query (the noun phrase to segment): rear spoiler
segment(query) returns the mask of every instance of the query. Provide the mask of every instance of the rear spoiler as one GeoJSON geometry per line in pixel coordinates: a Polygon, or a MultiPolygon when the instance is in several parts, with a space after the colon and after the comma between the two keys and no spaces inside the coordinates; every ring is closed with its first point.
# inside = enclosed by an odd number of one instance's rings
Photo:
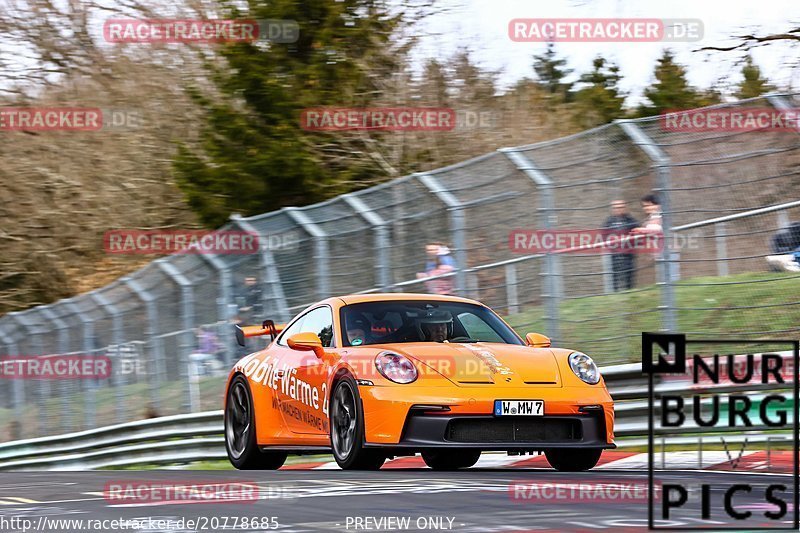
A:
{"type": "Polygon", "coordinates": [[[270,335],[272,341],[284,328],[286,324],[280,324],[276,325],[272,320],[265,320],[261,325],[245,326],[235,325],[236,338],[239,345],[245,346],[245,339],[249,337],[253,337],[266,335],[270,335]]]}

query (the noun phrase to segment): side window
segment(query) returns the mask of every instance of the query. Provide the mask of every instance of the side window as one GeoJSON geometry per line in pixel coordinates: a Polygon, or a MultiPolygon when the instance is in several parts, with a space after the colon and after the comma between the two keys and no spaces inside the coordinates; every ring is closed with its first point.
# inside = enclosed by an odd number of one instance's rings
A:
{"type": "Polygon", "coordinates": [[[306,330],[302,329],[304,323],[309,315],[310,314],[306,314],[293,323],[288,329],[284,330],[282,334],[278,343],[279,345],[286,346],[286,340],[291,336],[298,333],[306,330]]]}
{"type": "Polygon", "coordinates": [[[311,311],[304,317],[302,327],[299,331],[306,332],[312,332],[317,334],[321,340],[324,347],[329,347],[333,346],[333,324],[332,313],[329,307],[322,306],[311,311]]]}

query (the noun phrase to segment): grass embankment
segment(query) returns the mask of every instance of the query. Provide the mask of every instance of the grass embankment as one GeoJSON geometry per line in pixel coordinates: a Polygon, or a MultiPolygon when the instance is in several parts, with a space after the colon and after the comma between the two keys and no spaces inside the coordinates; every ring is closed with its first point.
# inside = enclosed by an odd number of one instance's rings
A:
{"type": "MultiPolygon", "coordinates": [[[[720,277],[707,277],[687,279],[675,285],[676,317],[677,330],[681,332],[696,333],[695,337],[716,338],[733,336],[769,338],[796,338],[800,323],[800,277],[795,273],[759,272],[720,277]]],[[[601,364],[608,364],[641,361],[641,332],[658,331],[662,328],[661,295],[659,288],[654,285],[613,294],[566,300],[559,305],[559,345],[585,351],[591,355],[601,364]]],[[[506,318],[521,334],[531,331],[547,333],[544,308],[534,307],[506,318]]],[[[789,349],[771,346],[763,349],[789,349]]]]}

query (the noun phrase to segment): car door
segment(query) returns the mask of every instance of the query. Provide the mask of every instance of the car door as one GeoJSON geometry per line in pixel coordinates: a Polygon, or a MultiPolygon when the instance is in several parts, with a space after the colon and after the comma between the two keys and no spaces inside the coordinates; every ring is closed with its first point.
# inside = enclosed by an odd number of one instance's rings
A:
{"type": "Polygon", "coordinates": [[[284,345],[281,361],[283,372],[279,389],[279,396],[283,404],[281,410],[287,428],[294,433],[310,435],[327,435],[329,430],[328,423],[328,401],[329,393],[326,382],[329,362],[327,358],[320,358],[310,351],[293,350],[286,345],[286,340],[291,334],[303,332],[312,332],[319,336],[325,349],[330,349],[336,346],[333,328],[333,314],[330,306],[324,305],[311,310],[302,319],[302,324],[288,332],[281,340],[284,345]]]}

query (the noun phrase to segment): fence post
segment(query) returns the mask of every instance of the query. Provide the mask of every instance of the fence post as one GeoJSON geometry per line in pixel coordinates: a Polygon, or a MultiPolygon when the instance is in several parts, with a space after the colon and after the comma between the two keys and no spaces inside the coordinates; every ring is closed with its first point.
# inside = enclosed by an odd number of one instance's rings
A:
{"type": "MultiPolygon", "coordinates": [[[[268,242],[260,242],[259,253],[262,283],[268,289],[265,293],[264,299],[269,298],[275,310],[277,320],[282,321],[288,321],[291,317],[280,276],[277,266],[269,246],[268,242]]],[[[243,230],[250,233],[262,235],[250,222],[235,213],[231,218],[232,222],[243,230]]],[[[265,315],[268,307],[262,304],[265,315]]]]}
{"type": "Polygon", "coordinates": [[[718,276],[727,276],[729,272],[728,268],[727,259],[726,233],[726,225],[723,221],[714,225],[717,261],[718,276]]]}
{"type": "Polygon", "coordinates": [[[160,415],[161,403],[159,388],[162,382],[163,375],[162,369],[165,362],[164,359],[162,340],[158,335],[158,308],[155,301],[155,297],[144,289],[138,282],[129,277],[124,277],[121,281],[129,287],[145,306],[148,319],[148,323],[145,332],[145,338],[149,339],[151,346],[150,373],[149,385],[151,405],[160,415]]]}
{"type": "Polygon", "coordinates": [[[455,293],[464,296],[468,291],[466,271],[467,265],[465,231],[465,217],[462,204],[451,192],[444,188],[438,180],[432,175],[419,173],[413,175],[417,180],[440,200],[446,207],[448,212],[450,229],[452,236],[456,266],[456,282],[455,293]]]}
{"type": "MultiPolygon", "coordinates": [[[[796,106],[789,102],[785,99],[785,95],[779,94],[769,94],[765,96],[769,103],[778,110],[786,112],[792,114],[796,113],[796,106]]],[[[795,128],[800,134],[800,125],[796,122],[795,128]]]]}
{"type": "Polygon", "coordinates": [[[233,284],[230,269],[227,264],[216,255],[206,254],[199,254],[201,258],[207,262],[217,271],[219,278],[219,294],[217,298],[217,312],[218,320],[226,323],[221,338],[225,347],[226,358],[228,364],[232,365],[235,360],[235,353],[233,349],[235,342],[232,323],[231,325],[233,299],[232,292],[233,284]]]}
{"type": "Polygon", "coordinates": [[[194,363],[190,361],[189,355],[192,351],[195,344],[194,329],[197,321],[194,309],[194,297],[191,283],[173,264],[162,258],[155,261],[160,269],[176,283],[180,286],[181,292],[183,339],[182,349],[179,358],[180,375],[186,382],[186,395],[183,406],[190,412],[200,411],[200,406],[192,403],[192,390],[193,384],[190,379],[192,375],[189,369],[189,365],[194,363]]]}
{"type": "Polygon", "coordinates": [[[466,293],[468,298],[471,298],[476,300],[480,300],[480,287],[479,282],[478,271],[469,268],[466,272],[466,280],[467,288],[466,293]]]}
{"type": "MultiPolygon", "coordinates": [[[[26,334],[30,339],[30,344],[34,346],[35,354],[25,354],[26,357],[45,355],[42,343],[39,335],[34,332],[32,325],[27,319],[27,314],[35,312],[35,308],[24,312],[14,312],[8,313],[9,318],[19,324],[24,330],[26,334]]],[[[38,387],[34,386],[35,381],[31,384],[31,389],[35,395],[35,400],[40,413],[37,418],[39,435],[45,435],[48,423],[46,415],[45,397],[49,396],[50,388],[49,380],[39,380],[38,387]]]]}
{"type": "Polygon", "coordinates": [[[289,321],[292,317],[289,310],[276,262],[272,253],[268,246],[262,246],[261,253],[262,268],[267,275],[269,280],[270,293],[275,311],[277,319],[283,322],[289,321]]]}
{"type": "MultiPolygon", "coordinates": [[[[505,154],[517,168],[532,180],[540,193],[538,211],[540,215],[540,225],[545,229],[552,229],[556,222],[555,207],[555,202],[552,190],[553,181],[546,174],[539,169],[531,159],[515,148],[504,148],[499,151],[505,154]]],[[[544,268],[542,274],[544,278],[542,296],[545,303],[545,321],[547,325],[547,334],[555,345],[560,338],[559,323],[559,305],[562,292],[561,283],[561,273],[559,257],[551,253],[546,253],[544,268]]]]}
{"type": "Polygon", "coordinates": [[[388,227],[386,221],[377,213],[365,204],[361,198],[350,193],[342,195],[342,199],[371,226],[374,232],[374,240],[377,253],[377,260],[375,265],[376,271],[376,281],[378,286],[384,291],[389,291],[392,284],[391,267],[391,262],[389,256],[390,248],[388,227]]]}
{"type": "MultiPolygon", "coordinates": [[[[48,321],[54,325],[58,332],[58,351],[61,355],[69,352],[69,335],[68,328],[65,322],[58,317],[53,311],[50,305],[46,305],[39,308],[42,314],[48,321]]],[[[68,394],[68,381],[65,380],[62,384],[61,389],[61,426],[63,431],[69,431],[70,427],[70,420],[72,415],[71,406],[67,398],[68,394]]]]}
{"type": "MultiPolygon", "coordinates": [[[[393,184],[388,187],[391,192],[391,199],[392,205],[390,209],[391,216],[390,237],[394,246],[389,249],[390,267],[394,266],[392,260],[392,255],[398,256],[402,257],[407,245],[407,231],[405,215],[406,215],[405,202],[407,201],[403,194],[403,187],[393,184]]],[[[404,279],[396,279],[400,276],[393,267],[390,272],[391,277],[390,280],[393,291],[397,290],[395,283],[404,279]]]]}
{"type": "Polygon", "coordinates": [[[517,284],[518,283],[517,276],[516,263],[509,263],[505,265],[505,280],[507,304],[507,314],[512,315],[519,313],[519,304],[517,284]]]}
{"type": "MultiPolygon", "coordinates": [[[[26,438],[21,432],[23,420],[25,420],[25,412],[24,408],[25,404],[24,380],[16,379],[12,381],[12,399],[14,415],[14,424],[19,432],[15,435],[10,433],[11,440],[26,438]]],[[[4,332],[0,332],[4,343],[7,346],[8,356],[20,356],[17,343],[10,339],[4,332]]]]}
{"type": "Polygon", "coordinates": [[[97,293],[92,293],[92,298],[99,306],[104,308],[111,317],[112,337],[113,341],[117,348],[116,356],[117,360],[111,365],[112,376],[111,381],[114,385],[114,394],[117,403],[115,409],[115,413],[117,422],[122,422],[125,418],[125,397],[122,393],[122,376],[120,372],[119,364],[122,353],[122,317],[117,307],[110,302],[104,295],[97,293]]]}
{"type": "Polygon", "coordinates": [[[626,120],[617,120],[616,122],[627,136],[650,158],[656,171],[657,183],[655,190],[659,192],[662,212],[662,230],[663,247],[657,263],[661,278],[657,283],[661,286],[662,302],[662,330],[669,331],[676,331],[674,280],[675,272],[672,265],[675,260],[670,247],[672,228],[670,200],[671,182],[671,161],[664,151],[632,121],[626,120]]]}
{"type": "Polygon", "coordinates": [[[786,211],[778,211],[776,215],[777,217],[777,226],[778,230],[786,228],[791,224],[790,219],[786,211]]]}
{"type": "Polygon", "coordinates": [[[98,293],[91,293],[91,298],[101,307],[105,309],[112,319],[112,334],[113,342],[116,347],[116,360],[112,365],[112,374],[111,379],[114,386],[115,397],[116,401],[115,412],[117,422],[123,422],[127,411],[124,400],[121,388],[122,384],[122,377],[119,371],[119,364],[123,340],[122,339],[122,323],[120,311],[103,295],[98,293]]]}
{"type": "MultiPolygon", "coordinates": [[[[93,354],[95,341],[94,338],[94,321],[86,317],[72,299],[64,300],[64,304],[80,320],[83,325],[83,350],[86,355],[93,354]]],[[[96,421],[95,412],[96,408],[95,389],[95,384],[90,380],[82,380],[82,383],[86,383],[86,393],[84,396],[84,427],[88,429],[96,427],[96,421]]]]}
{"type": "MultiPolygon", "coordinates": [[[[780,111],[786,112],[793,115],[796,111],[796,106],[786,100],[784,95],[776,94],[770,94],[766,96],[767,101],[775,108],[780,111]]],[[[779,230],[787,227],[790,225],[790,219],[788,213],[785,211],[777,211],[777,224],[779,230]]],[[[795,128],[800,134],[800,124],[796,124],[795,128]]]]}
{"type": "Polygon", "coordinates": [[[313,239],[315,248],[315,259],[317,270],[317,295],[320,300],[331,296],[329,280],[329,263],[330,259],[329,250],[329,245],[326,233],[306,215],[306,213],[294,207],[287,207],[282,210],[313,239]]]}

